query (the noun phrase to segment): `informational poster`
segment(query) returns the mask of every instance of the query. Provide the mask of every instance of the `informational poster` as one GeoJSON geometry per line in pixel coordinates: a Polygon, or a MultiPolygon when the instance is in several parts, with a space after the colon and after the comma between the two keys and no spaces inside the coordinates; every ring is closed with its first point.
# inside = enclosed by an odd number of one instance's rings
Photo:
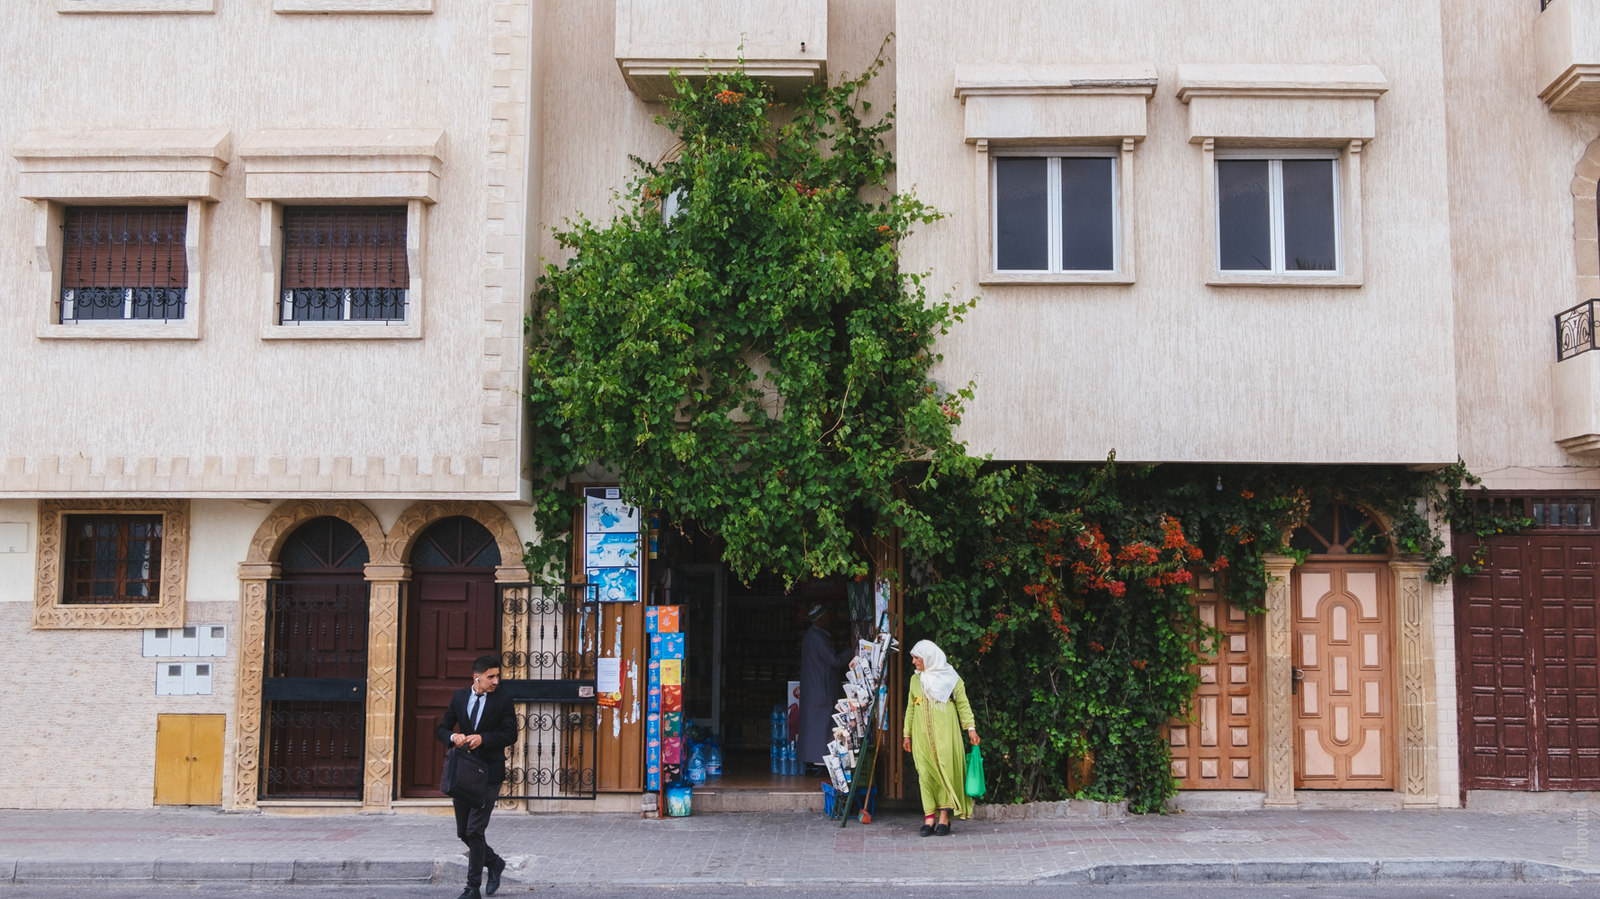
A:
{"type": "Polygon", "coordinates": [[[597,660],[597,678],[596,682],[597,702],[600,706],[614,708],[619,706],[622,694],[621,661],[620,657],[602,657],[597,660]]]}
{"type": "Polygon", "coordinates": [[[617,487],[585,488],[583,565],[589,583],[597,588],[598,598],[600,602],[633,603],[639,601],[640,543],[640,513],[637,508],[624,503],[617,487]]]}
{"type": "Polygon", "coordinates": [[[637,568],[596,568],[587,570],[588,583],[597,587],[598,598],[600,602],[630,603],[639,601],[637,568]]]}

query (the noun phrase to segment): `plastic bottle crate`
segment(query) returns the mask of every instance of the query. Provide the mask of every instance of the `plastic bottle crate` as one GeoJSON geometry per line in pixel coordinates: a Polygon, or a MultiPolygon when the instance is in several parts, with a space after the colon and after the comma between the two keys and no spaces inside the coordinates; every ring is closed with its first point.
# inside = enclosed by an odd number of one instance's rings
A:
{"type": "MultiPolygon", "coordinates": [[[[860,810],[860,803],[864,793],[866,798],[866,809],[869,816],[875,814],[875,803],[877,788],[873,787],[862,787],[854,789],[855,797],[847,813],[853,813],[860,810]]],[[[837,791],[829,782],[823,781],[821,785],[824,801],[824,814],[830,816],[835,815],[835,803],[843,793],[837,791]]]]}

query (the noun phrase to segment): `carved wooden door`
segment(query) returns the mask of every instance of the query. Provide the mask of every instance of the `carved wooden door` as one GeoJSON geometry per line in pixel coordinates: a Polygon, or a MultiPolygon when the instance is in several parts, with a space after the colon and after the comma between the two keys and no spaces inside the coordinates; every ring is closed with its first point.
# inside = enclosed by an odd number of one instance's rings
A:
{"type": "Polygon", "coordinates": [[[1200,577],[1194,598],[1201,621],[1224,632],[1216,653],[1199,664],[1200,683],[1186,717],[1173,720],[1167,725],[1173,777],[1179,780],[1181,789],[1257,790],[1261,788],[1261,669],[1260,616],[1250,616],[1221,597],[1211,577],[1200,577]]]}
{"type": "MultiPolygon", "coordinates": [[[[1483,542],[1483,570],[1470,577],[1457,577],[1457,587],[1463,783],[1467,789],[1492,789],[1586,791],[1600,789],[1600,660],[1597,656],[1596,556],[1600,541],[1593,535],[1536,534],[1531,537],[1496,537],[1483,542]]],[[[1470,538],[1457,551],[1470,557],[1479,550],[1479,541],[1470,538]]]]}
{"type": "Polygon", "coordinates": [[[1397,783],[1396,720],[1393,655],[1393,612],[1387,566],[1377,562],[1310,562],[1294,570],[1292,610],[1296,686],[1293,697],[1296,789],[1394,789],[1397,783]]]}

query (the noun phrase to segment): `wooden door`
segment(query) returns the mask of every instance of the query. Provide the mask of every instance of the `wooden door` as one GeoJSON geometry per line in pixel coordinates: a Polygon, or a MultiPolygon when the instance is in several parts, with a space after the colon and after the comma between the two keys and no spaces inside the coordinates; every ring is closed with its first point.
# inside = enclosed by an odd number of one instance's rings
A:
{"type": "Polygon", "coordinates": [[[1600,661],[1597,656],[1596,554],[1600,541],[1595,535],[1536,534],[1460,541],[1456,552],[1470,557],[1480,551],[1485,565],[1475,576],[1456,578],[1463,784],[1466,789],[1559,790],[1586,791],[1600,789],[1600,661]]]}
{"type": "Polygon", "coordinates": [[[439,797],[438,785],[446,747],[435,738],[435,729],[441,723],[454,692],[471,684],[473,661],[484,654],[499,655],[499,630],[495,607],[496,587],[493,568],[472,570],[414,570],[408,592],[406,640],[404,746],[402,765],[401,795],[407,797],[439,797]]]}
{"type": "Polygon", "coordinates": [[[156,765],[153,803],[157,805],[221,805],[221,797],[225,715],[162,714],[157,719],[156,765]]]}
{"type": "Polygon", "coordinates": [[[1293,697],[1296,789],[1392,789],[1396,788],[1396,718],[1393,655],[1393,607],[1390,596],[1387,565],[1374,562],[1311,562],[1296,569],[1293,576],[1292,627],[1297,684],[1293,697]]]}
{"type": "Polygon", "coordinates": [[[1194,598],[1201,621],[1224,632],[1215,653],[1198,666],[1200,683],[1187,715],[1168,723],[1172,776],[1180,781],[1180,789],[1261,790],[1261,750],[1262,716],[1260,616],[1253,618],[1221,597],[1212,578],[1201,577],[1194,598]]]}

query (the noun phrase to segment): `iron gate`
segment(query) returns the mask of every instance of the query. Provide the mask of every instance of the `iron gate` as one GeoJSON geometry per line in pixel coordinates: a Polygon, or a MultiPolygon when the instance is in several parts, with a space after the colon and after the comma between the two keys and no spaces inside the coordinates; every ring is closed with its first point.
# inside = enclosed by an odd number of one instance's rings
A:
{"type": "Polygon", "coordinates": [[[260,799],[304,798],[361,799],[363,788],[369,585],[362,580],[322,582],[276,581],[269,583],[267,662],[262,691],[265,737],[261,745],[260,799]]]}
{"type": "Polygon", "coordinates": [[[497,604],[504,641],[500,690],[508,691],[516,702],[519,733],[501,799],[596,799],[597,709],[595,688],[598,651],[598,591],[594,585],[565,584],[552,586],[500,585],[497,604]]]}

